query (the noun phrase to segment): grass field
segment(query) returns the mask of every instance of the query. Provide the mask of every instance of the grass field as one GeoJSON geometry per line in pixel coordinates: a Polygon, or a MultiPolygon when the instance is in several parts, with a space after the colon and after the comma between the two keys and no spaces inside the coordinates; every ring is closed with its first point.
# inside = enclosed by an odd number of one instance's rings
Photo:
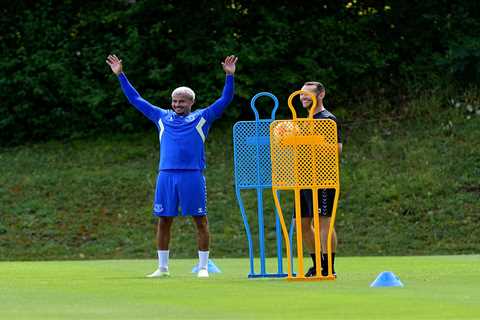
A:
{"type": "MultiPolygon", "coordinates": [[[[445,131],[441,120],[431,121],[383,121],[381,127],[347,127],[341,170],[342,183],[336,224],[342,253],[349,256],[384,255],[480,254],[480,238],[476,236],[480,220],[480,161],[480,116],[467,120],[454,110],[442,113],[442,119],[453,119],[453,127],[445,131]],[[460,233],[464,241],[457,241],[460,233]]],[[[7,168],[0,175],[0,260],[74,260],[79,258],[94,259],[150,258],[154,244],[155,220],[150,218],[158,164],[158,138],[153,130],[146,133],[117,135],[63,142],[55,141],[0,150],[0,168],[7,168]]],[[[208,191],[208,206],[213,248],[216,257],[243,257],[246,246],[245,233],[235,195],[231,128],[216,127],[210,135],[206,151],[208,166],[206,172],[208,191]]],[[[194,253],[195,237],[190,237],[195,230],[189,219],[180,219],[173,224],[173,258],[189,258],[194,253]]],[[[258,234],[255,191],[245,191],[243,195],[253,234],[258,234]]],[[[273,223],[267,224],[267,254],[275,255],[275,231],[273,223]]],[[[274,221],[271,192],[265,191],[265,213],[270,222],[274,221]]]]}
{"type": "Polygon", "coordinates": [[[283,279],[247,279],[248,259],[219,259],[213,260],[223,273],[213,275],[208,279],[199,279],[190,272],[196,260],[178,259],[171,260],[170,268],[172,276],[167,279],[148,279],[143,276],[154,270],[156,262],[152,260],[110,260],[30,262],[0,262],[0,319],[216,319],[480,319],[480,255],[465,256],[395,257],[339,257],[335,266],[340,277],[335,281],[313,282],[289,282],[283,279]],[[370,288],[370,284],[380,272],[386,270],[395,272],[406,287],[370,288]]]}

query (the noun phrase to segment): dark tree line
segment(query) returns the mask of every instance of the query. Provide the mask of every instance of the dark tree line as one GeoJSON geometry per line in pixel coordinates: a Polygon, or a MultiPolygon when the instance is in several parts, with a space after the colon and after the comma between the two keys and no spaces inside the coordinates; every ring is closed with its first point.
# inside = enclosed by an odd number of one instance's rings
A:
{"type": "Polygon", "coordinates": [[[126,131],[150,126],[134,109],[127,106],[115,80],[105,63],[105,57],[113,51],[123,59],[126,73],[145,98],[160,106],[168,107],[171,90],[180,84],[194,87],[198,97],[197,106],[205,106],[219,95],[224,80],[219,61],[227,54],[237,54],[240,60],[236,80],[236,100],[223,121],[228,122],[248,116],[248,100],[259,91],[271,91],[283,101],[306,80],[319,80],[327,86],[330,104],[347,106],[351,109],[362,108],[361,100],[369,97],[395,99],[399,96],[413,95],[423,90],[439,90],[450,85],[477,85],[480,79],[480,5],[478,1],[458,0],[428,0],[417,2],[395,0],[313,1],[300,5],[290,1],[197,1],[194,6],[191,1],[62,1],[41,0],[37,1],[13,1],[1,9],[0,58],[0,145],[7,145],[42,139],[72,137],[99,131],[126,131]]]}

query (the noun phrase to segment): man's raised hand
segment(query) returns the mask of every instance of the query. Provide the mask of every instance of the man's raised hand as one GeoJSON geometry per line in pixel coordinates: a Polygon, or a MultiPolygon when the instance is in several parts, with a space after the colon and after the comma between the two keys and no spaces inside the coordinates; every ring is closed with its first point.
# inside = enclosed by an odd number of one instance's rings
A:
{"type": "Polygon", "coordinates": [[[238,59],[236,56],[232,55],[226,57],[224,62],[222,62],[222,65],[223,69],[227,75],[232,75],[235,73],[236,67],[236,63],[238,59]]]}
{"type": "Polygon", "coordinates": [[[113,54],[108,56],[106,62],[110,67],[113,73],[118,76],[119,74],[123,72],[122,60],[120,60],[117,56],[113,54]]]}

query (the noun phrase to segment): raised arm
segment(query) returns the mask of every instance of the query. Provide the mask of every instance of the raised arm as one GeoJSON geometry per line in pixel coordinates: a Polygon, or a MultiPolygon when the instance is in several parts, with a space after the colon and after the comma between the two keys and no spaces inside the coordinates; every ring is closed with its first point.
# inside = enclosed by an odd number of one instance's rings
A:
{"type": "Polygon", "coordinates": [[[152,121],[157,122],[163,110],[159,108],[154,106],[140,96],[140,95],[136,90],[129,82],[126,76],[123,72],[123,68],[122,61],[115,55],[108,55],[106,62],[110,67],[112,71],[118,78],[123,92],[131,104],[144,115],[152,121]]]}
{"type": "Polygon", "coordinates": [[[235,56],[231,55],[232,56],[227,56],[222,64],[223,69],[226,74],[225,85],[221,97],[212,104],[207,110],[213,115],[213,120],[218,119],[222,114],[224,110],[230,103],[233,99],[234,91],[234,74],[236,70],[236,63],[239,59],[235,56]]]}

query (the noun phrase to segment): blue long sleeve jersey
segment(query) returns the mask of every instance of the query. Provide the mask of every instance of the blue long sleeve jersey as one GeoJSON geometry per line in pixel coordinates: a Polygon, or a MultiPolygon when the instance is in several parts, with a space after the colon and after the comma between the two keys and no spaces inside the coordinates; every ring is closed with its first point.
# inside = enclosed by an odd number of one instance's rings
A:
{"type": "Polygon", "coordinates": [[[213,122],[221,116],[225,108],[229,105],[233,98],[234,90],[234,79],[233,75],[227,75],[224,88],[221,97],[208,107],[202,109],[198,109],[185,116],[178,115],[171,109],[162,109],[151,104],[140,96],[133,86],[129,82],[125,74],[121,73],[118,78],[122,89],[129,102],[138,110],[155,124],[158,130],[160,145],[160,153],[159,170],[202,170],[206,167],[204,143],[208,135],[209,130],[213,122]]]}

